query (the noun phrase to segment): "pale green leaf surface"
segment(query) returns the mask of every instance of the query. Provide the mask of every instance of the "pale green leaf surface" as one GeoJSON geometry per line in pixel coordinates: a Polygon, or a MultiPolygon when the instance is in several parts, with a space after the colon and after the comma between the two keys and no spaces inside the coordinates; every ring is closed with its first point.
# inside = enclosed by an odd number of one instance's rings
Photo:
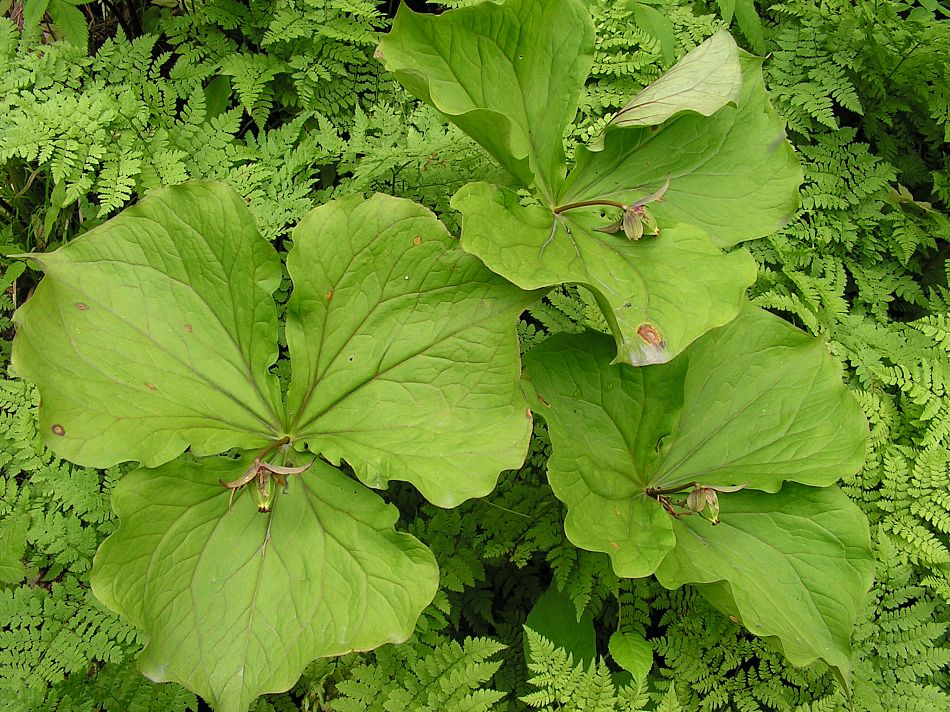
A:
{"type": "Polygon", "coordinates": [[[735,19],[753,51],[759,54],[763,55],[768,51],[761,19],[757,11],[755,0],[735,0],[735,19]]]}
{"type": "Polygon", "coordinates": [[[368,486],[381,487],[393,479],[410,481],[432,502],[446,507],[491,492],[500,471],[521,466],[531,433],[531,419],[519,384],[519,348],[515,330],[518,314],[536,297],[509,284],[462,250],[431,212],[409,201],[378,195],[366,201],[356,195],[313,210],[295,230],[287,267],[296,286],[288,307],[287,338],[294,372],[288,394],[288,429],[292,436],[335,463],[345,459],[368,486]]]}
{"type": "Polygon", "coordinates": [[[28,47],[32,42],[37,30],[47,11],[50,0],[25,0],[22,4],[22,25],[21,46],[28,47]]]}
{"type": "Polygon", "coordinates": [[[751,633],[773,639],[793,665],[806,665],[820,658],[838,670],[844,681],[849,677],[851,665],[850,635],[861,602],[871,585],[873,570],[868,524],[862,512],[838,488],[815,488],[790,484],[774,495],[745,490],[721,497],[721,522],[717,527],[694,515],[673,521],[677,544],[655,573],[660,583],[671,589],[687,584],[700,584],[699,589],[712,603],[738,619],[751,633]]]}
{"type": "Polygon", "coordinates": [[[625,670],[631,673],[636,681],[641,683],[645,681],[653,663],[653,651],[651,645],[643,636],[630,632],[622,632],[618,631],[611,635],[608,644],[608,649],[613,660],[625,670]]]}
{"type": "Polygon", "coordinates": [[[525,186],[534,182],[551,201],[564,178],[565,164],[562,140],[565,129],[576,113],[579,95],[593,62],[594,28],[588,12],[579,0],[507,0],[503,3],[486,2],[436,15],[416,14],[404,5],[399,9],[391,31],[380,44],[377,53],[384,65],[412,94],[438,109],[481,145],[525,186]]]}
{"type": "Polygon", "coordinates": [[[716,0],[717,4],[719,7],[723,23],[727,26],[731,23],[735,9],[736,0],[716,0]]]}
{"type": "Polygon", "coordinates": [[[171,460],[189,446],[198,454],[217,453],[232,447],[255,448],[265,443],[281,430],[277,379],[267,372],[277,355],[277,319],[272,294],[280,282],[280,260],[270,244],[260,236],[240,196],[222,184],[192,183],[156,191],[108,222],[54,252],[30,256],[47,273],[32,297],[17,311],[13,361],[16,372],[38,384],[41,395],[40,428],[49,447],[60,456],[83,465],[105,467],[130,459],[152,466],[171,460]]]}
{"type": "MultiPolygon", "coordinates": [[[[547,639],[557,647],[572,655],[575,664],[582,663],[585,667],[596,661],[596,634],[592,614],[587,609],[582,613],[579,620],[574,603],[568,595],[559,591],[553,585],[541,595],[528,613],[524,626],[547,639]]],[[[532,660],[529,644],[526,638],[523,642],[526,662],[532,660]]]]}
{"type": "Polygon", "coordinates": [[[710,38],[691,51],[658,79],[641,91],[611,119],[610,125],[617,127],[644,126],[657,125],[684,111],[692,111],[709,117],[728,103],[739,104],[743,84],[738,49],[731,35],[725,29],[721,29],[710,38]]]}
{"type": "Polygon", "coordinates": [[[608,128],[600,151],[577,148],[577,162],[557,198],[561,205],[589,200],[606,199],[630,203],[655,191],[669,178],[669,187],[662,200],[649,205],[661,228],[671,223],[689,223],[708,231],[716,244],[725,247],[772,233],[790,220],[796,211],[798,188],[802,181],[801,169],[785,134],[783,121],[771,107],[766,96],[761,71],[761,60],[743,52],[741,56],[743,86],[737,107],[725,106],[709,118],[695,113],[681,114],[659,127],[608,128]]]}
{"type": "Polygon", "coordinates": [[[634,0],[626,5],[633,10],[635,22],[641,31],[645,32],[658,40],[664,61],[671,64],[675,57],[675,32],[672,22],[666,14],[644,2],[634,0]]]}
{"type": "Polygon", "coordinates": [[[614,333],[617,345],[616,360],[636,365],[667,362],[700,335],[735,318],[746,288],[755,280],[755,261],[744,250],[723,254],[701,230],[685,225],[666,227],[658,237],[631,242],[622,233],[605,234],[593,230],[610,222],[593,209],[571,211],[570,217],[561,216],[562,223],[552,237],[553,214],[541,206],[521,206],[516,192],[483,183],[470,183],[453,196],[452,205],[462,213],[462,246],[494,271],[526,290],[572,282],[592,289],[614,333]]]}
{"type": "MultiPolygon", "coordinates": [[[[674,488],[696,482],[709,486],[739,486],[773,492],[789,480],[822,487],[861,468],[867,429],[862,413],[840,381],[840,372],[820,343],[766,312],[748,306],[735,321],[702,337],[671,363],[635,369],[609,364],[610,338],[596,333],[554,336],[525,356],[526,370],[538,395],[534,410],[547,421],[553,449],[547,471],[554,493],[569,506],[565,527],[571,541],[582,548],[609,553],[618,576],[648,576],[674,545],[672,518],[647,492],[647,488],[674,488]]],[[[735,494],[720,493],[720,504],[735,494]]]]}
{"type": "Polygon", "coordinates": [[[312,659],[404,641],[411,635],[416,618],[437,592],[438,572],[433,555],[415,538],[392,529],[399,513],[365,488],[319,460],[305,474],[292,477],[270,513],[259,513],[250,495],[241,493],[228,512],[228,492],[217,480],[235,478],[248,463],[249,456],[240,461],[216,457],[197,463],[172,462],[156,470],[140,469],[126,476],[113,493],[113,505],[121,521],[118,530],[101,546],[94,563],[92,583],[96,597],[146,631],[149,640],[138,661],[143,672],[154,681],[176,681],[204,696],[220,712],[246,711],[256,695],[289,689],[312,659]]]}
{"type": "Polygon", "coordinates": [[[747,483],[749,488],[775,492],[787,481],[822,487],[857,471],[863,466],[868,426],[859,405],[843,385],[840,365],[829,356],[823,343],[763,310],[747,305],[735,321],[700,338],[683,356],[688,365],[682,414],[672,438],[676,442],[651,479],[656,487],[667,487],[692,481],[726,485],[747,483]]]}
{"type": "Polygon", "coordinates": [[[25,578],[27,571],[24,559],[26,550],[27,536],[30,523],[30,515],[22,511],[0,520],[0,584],[18,584],[25,578]]]}
{"type": "Polygon", "coordinates": [[[76,5],[77,3],[66,0],[50,0],[48,7],[49,14],[53,21],[57,35],[78,46],[86,48],[88,43],[88,30],[84,13],[76,5]]]}
{"type": "MultiPolygon", "coordinates": [[[[608,337],[590,332],[578,338],[556,335],[526,354],[525,367],[538,396],[533,409],[545,419],[553,448],[548,464],[548,480],[556,497],[568,505],[564,529],[571,542],[583,549],[608,553],[617,575],[634,578],[650,575],[675,543],[669,515],[644,493],[659,459],[658,440],[673,429],[679,408],[677,398],[682,396],[674,380],[648,382],[642,377],[646,369],[608,364],[614,347],[608,337]],[[664,407],[643,408],[642,403],[658,403],[664,407]]],[[[678,361],[660,368],[676,370],[678,361]]]]}

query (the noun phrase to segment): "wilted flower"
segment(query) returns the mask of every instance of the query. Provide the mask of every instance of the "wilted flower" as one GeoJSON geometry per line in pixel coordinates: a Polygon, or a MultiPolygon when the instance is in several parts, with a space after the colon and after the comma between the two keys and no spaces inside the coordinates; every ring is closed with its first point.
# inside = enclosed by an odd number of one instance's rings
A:
{"type": "Polygon", "coordinates": [[[658,191],[639,200],[632,204],[622,206],[623,213],[620,219],[602,228],[596,228],[597,231],[612,234],[622,229],[627,238],[633,241],[639,240],[645,235],[658,236],[660,231],[656,220],[649,211],[646,206],[649,202],[662,201],[664,195],[669,186],[669,177],[658,191]]]}

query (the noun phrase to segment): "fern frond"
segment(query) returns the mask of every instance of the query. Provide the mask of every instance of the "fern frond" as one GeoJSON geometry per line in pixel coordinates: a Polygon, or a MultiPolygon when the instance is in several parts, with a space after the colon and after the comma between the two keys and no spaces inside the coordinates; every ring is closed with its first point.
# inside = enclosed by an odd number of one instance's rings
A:
{"type": "Polygon", "coordinates": [[[534,674],[527,683],[540,689],[520,698],[527,706],[543,710],[560,709],[582,711],[612,712],[615,706],[615,698],[607,669],[602,662],[592,661],[587,669],[580,663],[574,664],[573,656],[530,629],[526,629],[529,653],[528,669],[534,674]]]}
{"type": "Polygon", "coordinates": [[[504,697],[503,693],[484,687],[501,665],[499,661],[491,659],[506,647],[488,638],[467,638],[461,643],[449,640],[427,649],[417,649],[413,655],[391,648],[377,651],[375,664],[362,664],[352,670],[348,679],[339,683],[336,690],[342,695],[331,703],[332,709],[341,712],[377,710],[389,712],[416,710],[423,712],[485,712],[496,709],[496,704],[504,697]]]}

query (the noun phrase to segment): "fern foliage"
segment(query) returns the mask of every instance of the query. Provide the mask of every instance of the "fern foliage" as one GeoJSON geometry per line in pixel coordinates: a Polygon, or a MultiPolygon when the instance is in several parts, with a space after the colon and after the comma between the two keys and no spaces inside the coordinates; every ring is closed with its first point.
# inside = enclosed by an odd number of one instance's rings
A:
{"type": "Polygon", "coordinates": [[[331,708],[340,712],[400,712],[404,710],[418,710],[422,712],[485,712],[496,709],[496,703],[505,695],[484,686],[502,663],[491,659],[505,647],[488,638],[468,638],[463,641],[448,640],[431,647],[422,646],[390,647],[377,652],[373,664],[363,664],[351,670],[348,679],[337,684],[337,691],[342,695],[332,702],[331,708]]]}
{"type": "Polygon", "coordinates": [[[914,3],[830,0],[819,3],[794,0],[769,6],[765,16],[776,24],[770,35],[774,61],[766,65],[774,99],[794,131],[808,137],[847,124],[856,124],[879,156],[897,167],[904,182],[916,192],[933,186],[935,175],[946,170],[946,155],[938,148],[948,140],[948,84],[946,80],[950,59],[950,41],[945,22],[946,9],[939,4],[914,3]]]}
{"type": "Polygon", "coordinates": [[[603,658],[586,665],[574,662],[572,655],[528,628],[527,637],[530,661],[527,666],[532,676],[528,682],[535,690],[519,698],[530,708],[550,712],[561,709],[565,712],[639,712],[646,710],[681,712],[682,708],[676,695],[675,686],[670,686],[666,692],[648,693],[642,684],[632,680],[618,683],[617,679],[625,677],[612,672],[603,658]]]}
{"type": "Polygon", "coordinates": [[[376,92],[380,85],[379,72],[371,58],[383,20],[376,4],[362,0],[275,0],[243,4],[228,0],[204,0],[179,13],[163,13],[158,25],[160,30],[173,42],[184,60],[197,66],[208,67],[231,79],[240,107],[261,127],[271,118],[272,111],[316,111],[335,118],[351,116],[357,102],[357,97],[376,92]]]}
{"type": "MultiPolygon", "coordinates": [[[[0,709],[28,712],[44,709],[93,709],[99,698],[84,682],[100,668],[110,670],[101,680],[130,663],[142,640],[134,629],[95,601],[86,578],[98,543],[115,528],[107,496],[120,473],[117,469],[98,472],[77,467],[53,457],[42,444],[36,426],[37,397],[34,389],[20,380],[1,380],[0,389],[0,528],[2,535],[0,569],[0,709]]],[[[160,695],[161,699],[176,700],[168,710],[194,709],[195,697],[177,687],[169,696],[160,695]]],[[[125,675],[140,691],[143,685],[126,670],[125,675]]]]}

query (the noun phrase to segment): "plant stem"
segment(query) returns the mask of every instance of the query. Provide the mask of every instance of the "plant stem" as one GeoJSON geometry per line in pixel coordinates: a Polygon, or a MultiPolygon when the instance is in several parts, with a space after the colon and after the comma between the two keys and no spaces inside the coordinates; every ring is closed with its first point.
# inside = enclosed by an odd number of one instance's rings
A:
{"type": "Polygon", "coordinates": [[[560,206],[553,209],[553,213],[557,215],[570,210],[583,207],[598,206],[606,206],[619,208],[625,211],[628,207],[627,204],[616,201],[597,199],[599,200],[593,200],[581,201],[560,206]]]}
{"type": "Polygon", "coordinates": [[[489,505],[506,512],[531,520],[533,518],[529,515],[510,509],[492,502],[483,498],[478,500],[483,503],[489,505]]]}
{"type": "Polygon", "coordinates": [[[267,455],[278,448],[289,443],[291,438],[289,436],[285,436],[279,440],[272,443],[266,447],[258,454],[257,459],[262,462],[267,455]]]}
{"type": "Polygon", "coordinates": [[[649,497],[654,498],[664,495],[678,493],[690,488],[698,487],[700,485],[696,482],[692,482],[681,485],[667,488],[648,488],[644,491],[649,497]]]}

